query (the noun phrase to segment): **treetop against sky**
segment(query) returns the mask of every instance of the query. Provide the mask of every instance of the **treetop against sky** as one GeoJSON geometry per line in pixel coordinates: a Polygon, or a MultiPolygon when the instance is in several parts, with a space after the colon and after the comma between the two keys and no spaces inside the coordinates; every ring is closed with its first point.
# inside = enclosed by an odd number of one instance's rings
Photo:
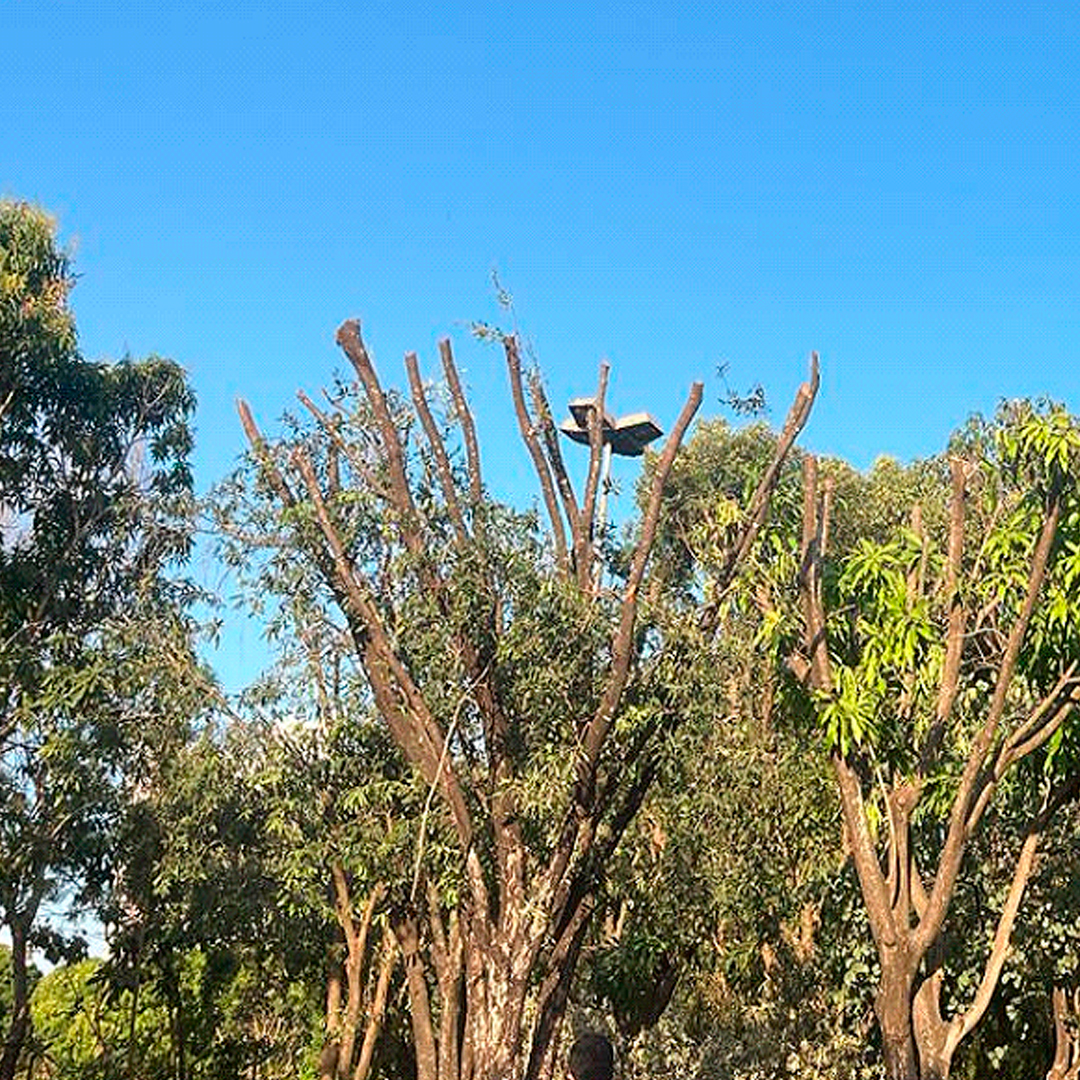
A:
{"type": "Polygon", "coordinates": [[[164,354],[187,366],[200,400],[196,477],[203,490],[229,470],[243,444],[233,400],[241,395],[268,421],[295,405],[297,387],[315,394],[342,365],[332,337],[343,318],[359,317],[383,379],[403,385],[402,354],[417,350],[425,374],[438,376],[437,337],[450,333],[484,435],[490,486],[512,497],[526,464],[516,443],[499,350],[469,338],[472,320],[508,325],[488,278],[493,267],[514,296],[521,330],[536,348],[556,407],[593,389],[600,358],[613,361],[609,400],[617,413],[647,410],[669,427],[692,380],[706,378],[706,413],[722,395],[718,363],[736,390],[761,381],[774,404],[789,401],[813,348],[822,354],[822,391],[806,445],[867,465],[879,452],[905,457],[934,453],[972,409],[991,410],[999,397],[1045,393],[1076,403],[1078,181],[1070,162],[1077,139],[1078,42],[1072,6],[936,3],[878,6],[817,4],[659,6],[585,5],[264,3],[157,5],[131,0],[38,4],[15,0],[0,7],[9,118],[0,152],[0,195],[36,200],[57,214],[82,278],[72,297],[85,353],[92,356],[164,354]]]}

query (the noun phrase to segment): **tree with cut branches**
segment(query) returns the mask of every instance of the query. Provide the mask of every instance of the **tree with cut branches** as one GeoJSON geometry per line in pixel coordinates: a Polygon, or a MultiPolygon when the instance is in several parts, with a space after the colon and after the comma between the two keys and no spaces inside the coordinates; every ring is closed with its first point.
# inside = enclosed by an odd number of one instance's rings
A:
{"type": "Polygon", "coordinates": [[[810,692],[808,703],[827,741],[843,812],[845,841],[853,860],[881,969],[875,1004],[889,1080],[940,1080],[948,1075],[957,1047],[981,1022],[1001,977],[1029,878],[1055,815],[1080,792],[1076,718],[1080,695],[1080,502],[1076,485],[1080,428],[1058,405],[1018,402],[1003,406],[994,422],[973,421],[937,465],[940,479],[908,508],[908,520],[885,538],[864,538],[834,560],[829,550],[832,490],[812,455],[804,458],[802,568],[798,584],[804,636],[789,665],[810,692]],[[1015,839],[986,943],[958,941],[949,917],[965,878],[978,873],[968,857],[980,826],[997,813],[995,828],[1015,839]],[[949,984],[959,951],[981,955],[981,973],[967,996],[949,984]]]}
{"type": "MultiPolygon", "coordinates": [[[[696,383],[655,463],[632,551],[610,588],[597,573],[597,517],[607,372],[604,366],[588,424],[590,453],[584,489],[579,497],[563,461],[549,404],[538,373],[523,373],[517,338],[501,336],[518,427],[537,476],[547,523],[491,500],[484,487],[475,427],[448,341],[440,343],[447,407],[441,416],[414,354],[406,357],[410,399],[384,389],[354,320],[342,325],[337,338],[356,375],[319,403],[300,395],[311,420],[277,441],[266,439],[245,404],[239,410],[251,446],[249,479],[235,490],[228,527],[275,558],[296,560],[312,572],[346,634],[367,687],[368,701],[430,796],[417,836],[416,873],[391,888],[385,902],[404,971],[418,1080],[484,1080],[551,1077],[567,998],[606,868],[651,785],[692,688],[685,671],[702,660],[681,647],[677,625],[661,623],[649,588],[650,563],[667,477],[703,394],[696,383]]],[[[741,525],[740,552],[749,547],[764,521],[779,468],[808,416],[817,390],[816,361],[811,381],[802,387],[741,525]]],[[[726,572],[733,579],[744,556],[734,554],[726,572]]]]}

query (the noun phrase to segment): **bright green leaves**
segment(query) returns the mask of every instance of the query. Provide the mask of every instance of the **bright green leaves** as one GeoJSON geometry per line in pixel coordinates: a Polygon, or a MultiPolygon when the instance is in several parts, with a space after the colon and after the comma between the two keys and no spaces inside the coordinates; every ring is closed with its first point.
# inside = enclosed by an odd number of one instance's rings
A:
{"type": "MultiPolygon", "coordinates": [[[[952,452],[963,457],[967,478],[965,541],[955,589],[947,585],[947,482],[944,464],[920,466],[919,499],[902,511],[910,522],[917,513],[918,528],[897,523],[885,534],[856,537],[849,547],[832,554],[826,573],[829,644],[834,670],[834,691],[818,697],[817,714],[828,746],[842,754],[866,748],[902,771],[912,766],[935,715],[951,610],[959,603],[967,610],[961,686],[954,717],[961,747],[964,725],[974,723],[989,694],[1000,654],[1026,599],[1035,549],[1048,512],[1059,506],[1058,532],[1020,656],[1018,671],[1025,683],[1015,691],[1015,708],[1022,711],[1028,697],[1045,692],[1080,648],[1080,511],[1075,494],[1080,428],[1059,405],[1021,401],[1003,405],[993,423],[976,419],[953,441],[952,452]],[[922,513],[925,504],[935,508],[932,515],[922,513]]],[[[916,490],[906,479],[893,477],[893,488],[916,490]]]]}
{"type": "Polygon", "coordinates": [[[918,564],[923,546],[919,538],[909,529],[902,529],[896,539],[886,542],[877,542],[864,538],[858,541],[852,554],[847,558],[839,580],[840,593],[853,597],[868,597],[874,604],[894,606],[907,600],[907,576],[918,564]]]}
{"type": "Polygon", "coordinates": [[[997,445],[1003,465],[1029,484],[1048,490],[1058,487],[1073,473],[1080,450],[1080,432],[1075,421],[1060,404],[1044,401],[1035,403],[1024,400],[1004,404],[999,411],[999,426],[997,430],[997,445]]]}
{"type": "Polygon", "coordinates": [[[881,693],[870,683],[860,679],[858,671],[842,666],[836,670],[836,690],[821,701],[819,719],[828,749],[837,751],[845,758],[854,748],[875,744],[880,734],[878,710],[881,704],[881,693]]]}
{"type": "MultiPolygon", "coordinates": [[[[835,651],[833,691],[818,696],[819,721],[828,748],[846,757],[854,748],[878,749],[882,740],[882,726],[887,719],[905,724],[928,699],[928,688],[938,664],[937,635],[930,600],[919,590],[923,577],[934,563],[919,536],[909,529],[901,529],[895,539],[883,543],[861,538],[842,565],[836,585],[838,611],[829,625],[835,651]]],[[[897,741],[890,736],[888,743],[894,747],[897,741]]]]}

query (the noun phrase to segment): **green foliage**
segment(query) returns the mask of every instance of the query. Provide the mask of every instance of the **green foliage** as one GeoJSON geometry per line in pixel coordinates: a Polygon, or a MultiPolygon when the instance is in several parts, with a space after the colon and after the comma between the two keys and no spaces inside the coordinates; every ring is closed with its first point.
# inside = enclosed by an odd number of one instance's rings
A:
{"type": "MultiPolygon", "coordinates": [[[[0,682],[0,908],[20,957],[30,943],[45,947],[53,960],[77,954],[81,945],[39,921],[41,905],[61,899],[84,906],[98,900],[110,881],[115,826],[124,800],[147,763],[152,732],[188,722],[182,677],[191,665],[188,627],[178,610],[192,592],[165,572],[189,552],[191,416],[195,401],[180,367],[160,357],[102,365],[81,356],[67,299],[73,280],[66,253],[57,244],[55,225],[43,212],[21,203],[0,202],[0,682]]],[[[26,1008],[16,1006],[1,1069],[9,1076],[16,1050],[25,1035],[26,1008]]]]}
{"type": "Polygon", "coordinates": [[[133,1063],[139,1075],[164,1078],[170,1075],[167,1038],[168,1020],[165,1008],[149,992],[136,1002],[129,993],[114,996],[105,978],[101,960],[89,960],[56,968],[42,979],[34,991],[32,1005],[37,1053],[44,1059],[49,1075],[59,1080],[117,1080],[130,1075],[133,1063]]]}
{"type": "MultiPolygon", "coordinates": [[[[879,1076],[873,1007],[880,971],[853,872],[837,855],[836,818],[808,819],[795,809],[823,796],[807,778],[826,784],[825,756],[833,751],[855,762],[863,780],[867,824],[885,847],[885,790],[913,774],[935,715],[952,594],[944,586],[949,517],[949,456],[907,466],[882,458],[863,476],[839,462],[819,462],[819,491],[828,488],[831,510],[823,579],[834,685],[821,694],[806,694],[788,663],[804,639],[798,583],[802,488],[794,467],[785,477],[744,579],[720,598],[710,592],[710,579],[728,556],[748,447],[756,445],[754,430],[703,425],[675,472],[664,551],[673,602],[683,595],[714,598],[726,634],[742,642],[746,702],[705,697],[704,711],[725,718],[723,743],[696,743],[686,758],[693,780],[667,777],[655,799],[688,798],[699,782],[725,796],[715,816],[695,807],[663,820],[668,852],[690,851],[683,872],[698,890],[668,882],[652,864],[628,874],[635,918],[642,924],[642,941],[633,948],[634,919],[625,920],[626,959],[613,963],[602,949],[594,991],[617,1012],[618,994],[603,989],[616,980],[622,991],[656,972],[657,943],[677,943],[683,922],[697,934],[698,948],[660,1026],[626,1041],[623,1056],[642,1077],[663,1067],[650,1046],[660,1040],[684,1071],[704,1076],[879,1076]],[[803,902],[817,912],[810,953],[798,954],[783,929],[795,925],[803,902]],[[749,718],[763,711],[770,719],[758,756],[746,754],[749,718]],[[794,848],[794,877],[784,876],[781,852],[794,848]],[[727,756],[739,764],[729,773],[717,767],[727,756]],[[769,776],[783,776],[775,803],[769,776]],[[700,885],[717,881],[705,900],[700,885]]],[[[922,787],[910,841],[925,869],[939,849],[960,767],[989,701],[995,661],[1019,609],[1047,499],[1063,495],[1060,531],[1003,718],[1003,733],[1018,724],[1078,653],[1080,528],[1074,494],[1076,430],[1064,410],[1047,403],[1013,403],[990,421],[975,419],[950,447],[967,462],[970,496],[959,595],[973,613],[951,736],[922,787]]],[[[1049,998],[1055,980],[1070,981],[1077,897],[1072,879],[1075,812],[1049,835],[1015,935],[1016,946],[984,1024],[961,1046],[953,1075],[1039,1075],[1046,1069],[1049,998]]],[[[950,914],[944,1001],[946,1012],[970,1001],[989,951],[994,914],[1000,910],[1023,831],[1047,786],[1076,769],[1079,734],[1072,718],[1003,784],[972,847],[950,914]]],[[[739,686],[739,662],[725,664],[698,642],[686,655],[707,657],[715,687],[739,686]]]]}

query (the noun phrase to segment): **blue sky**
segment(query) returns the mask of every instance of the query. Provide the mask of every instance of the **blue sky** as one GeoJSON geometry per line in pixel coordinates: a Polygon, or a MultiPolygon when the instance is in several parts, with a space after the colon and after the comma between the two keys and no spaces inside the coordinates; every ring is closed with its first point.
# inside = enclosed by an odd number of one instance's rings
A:
{"type": "MultiPolygon", "coordinates": [[[[1007,395],[1049,393],[1080,409],[1078,290],[1080,17],[1074,4],[981,3],[679,5],[458,4],[202,3],[0,0],[3,83],[0,195],[34,199],[52,210],[75,249],[81,279],[73,297],[85,352],[98,357],[162,352],[188,368],[200,399],[197,477],[203,489],[228,470],[242,444],[233,401],[243,394],[267,424],[293,403],[298,386],[317,391],[340,365],[332,335],[344,317],[359,316],[386,382],[401,380],[400,356],[411,348],[434,373],[437,337],[451,334],[477,410],[491,487],[526,498],[499,353],[468,338],[470,320],[499,320],[489,274],[496,268],[542,361],[555,402],[592,390],[599,359],[611,359],[614,410],[648,410],[669,425],[694,377],[707,380],[706,412],[719,409],[718,362],[728,362],[734,387],[763,382],[779,420],[814,348],[822,354],[823,390],[805,442],[865,466],[880,452],[905,458],[936,452],[966,415],[1007,395]]],[[[236,685],[259,655],[253,630],[221,661],[236,685]]]]}

